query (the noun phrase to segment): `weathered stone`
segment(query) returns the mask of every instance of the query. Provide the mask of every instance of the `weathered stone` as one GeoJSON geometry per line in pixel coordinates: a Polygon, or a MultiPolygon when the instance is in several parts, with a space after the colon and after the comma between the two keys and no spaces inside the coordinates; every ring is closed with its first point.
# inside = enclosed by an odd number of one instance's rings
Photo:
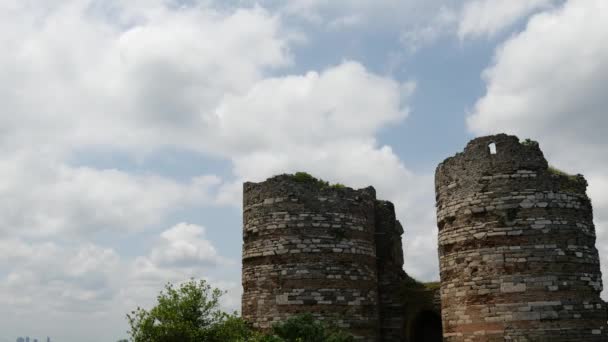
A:
{"type": "Polygon", "coordinates": [[[268,329],[275,323],[299,313],[311,313],[319,320],[330,321],[349,331],[360,341],[396,342],[405,340],[405,309],[399,296],[399,288],[405,277],[401,236],[404,230],[396,219],[393,203],[376,200],[374,188],[357,189],[328,187],[314,182],[299,182],[289,175],[275,176],[262,183],[245,183],[243,201],[243,279],[242,316],[257,328],[268,329]]]}
{"type": "Polygon", "coordinates": [[[602,286],[598,252],[595,246],[595,235],[590,201],[586,194],[587,183],[582,176],[569,176],[551,172],[538,144],[521,144],[517,137],[502,134],[475,139],[468,144],[464,152],[447,159],[436,170],[437,216],[438,221],[442,311],[444,340],[448,342],[483,341],[608,341],[608,334],[606,305],[599,296],[602,286]],[[496,153],[491,155],[489,147],[493,143],[496,147],[496,153]]]}

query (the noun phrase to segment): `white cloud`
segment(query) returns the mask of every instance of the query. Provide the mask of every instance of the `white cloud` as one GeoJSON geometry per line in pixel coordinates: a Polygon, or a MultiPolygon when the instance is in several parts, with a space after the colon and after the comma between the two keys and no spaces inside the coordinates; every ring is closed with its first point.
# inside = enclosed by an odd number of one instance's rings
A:
{"type": "Polygon", "coordinates": [[[151,258],[154,262],[164,266],[175,266],[177,267],[199,265],[215,265],[224,263],[223,259],[219,257],[218,253],[210,241],[204,239],[205,231],[204,227],[192,224],[184,223],[180,223],[165,231],[161,235],[162,240],[160,244],[151,251],[151,258]]]}
{"type": "MultiPolygon", "coordinates": [[[[209,138],[215,127],[209,127],[208,120],[225,94],[242,92],[261,79],[268,70],[288,64],[290,60],[285,39],[279,37],[280,20],[261,9],[219,11],[200,6],[178,8],[163,1],[105,1],[79,0],[37,2],[27,1],[0,1],[0,42],[5,49],[0,59],[0,100],[2,107],[0,118],[0,197],[4,203],[0,210],[0,248],[6,257],[0,262],[0,314],[4,319],[0,326],[1,333],[16,336],[25,333],[50,335],[59,340],[102,341],[124,337],[125,313],[139,305],[148,305],[167,281],[179,282],[191,277],[204,277],[234,289],[237,285],[238,266],[220,256],[213,244],[201,235],[159,237],[159,245],[150,247],[149,254],[137,257],[119,257],[119,253],[130,255],[135,252],[97,246],[90,242],[97,238],[125,238],[123,231],[147,231],[167,221],[169,214],[184,207],[214,205],[218,187],[225,187],[217,176],[209,175],[178,180],[121,167],[104,169],[78,165],[74,153],[87,154],[91,147],[123,152],[135,158],[158,151],[160,147],[168,146],[196,151],[214,151],[217,141],[209,138]],[[187,258],[200,260],[200,264],[183,267],[187,258]],[[222,270],[214,269],[221,262],[222,270]]],[[[233,310],[236,299],[232,294],[226,302],[233,310]]],[[[148,236],[136,235],[146,242],[148,236]]]]}
{"type": "Polygon", "coordinates": [[[491,36],[505,29],[526,16],[545,9],[558,2],[557,0],[520,0],[514,1],[492,0],[474,0],[465,3],[462,9],[461,16],[458,27],[458,34],[461,39],[487,36],[491,36]]]}
{"type": "Polygon", "coordinates": [[[140,231],[147,227],[161,223],[164,217],[181,206],[213,204],[216,188],[222,181],[216,176],[202,176],[183,183],[154,175],[139,175],[111,169],[102,170],[86,167],[75,167],[53,160],[43,160],[39,154],[21,154],[3,158],[0,162],[0,198],[5,204],[0,209],[0,236],[53,236],[59,234],[81,235],[101,231],[140,231]]]}
{"type": "Polygon", "coordinates": [[[278,173],[306,170],[335,182],[344,182],[354,186],[365,186],[372,184],[383,189],[394,189],[389,184],[391,180],[399,179],[406,180],[413,177],[389,146],[380,146],[374,137],[383,127],[403,121],[407,117],[409,110],[407,102],[414,89],[414,83],[401,83],[372,74],[356,62],[346,62],[319,73],[310,72],[302,76],[288,76],[263,80],[254,85],[249,92],[241,96],[227,96],[217,110],[219,131],[234,166],[234,173],[239,180],[252,180],[259,181],[278,173]]]}
{"type": "Polygon", "coordinates": [[[315,26],[324,26],[330,29],[351,32],[359,30],[372,31],[379,31],[383,30],[398,33],[403,46],[411,53],[444,37],[466,39],[492,38],[498,33],[508,30],[521,20],[533,14],[548,10],[564,2],[564,0],[518,0],[514,1],[494,0],[469,0],[456,2],[445,0],[420,1],[412,0],[395,1],[391,0],[367,1],[349,0],[339,1],[296,0],[287,2],[267,0],[261,3],[274,9],[288,18],[294,17],[301,18],[315,26]]]}
{"type": "Polygon", "coordinates": [[[217,103],[227,93],[243,91],[262,77],[265,69],[285,65],[289,62],[285,40],[279,37],[279,20],[259,8],[221,12],[205,7],[196,7],[186,10],[173,9],[159,4],[146,5],[139,3],[113,2],[111,18],[107,18],[96,1],[70,0],[50,5],[47,10],[32,10],[30,6],[22,5],[0,18],[9,29],[0,34],[0,39],[9,49],[0,58],[1,99],[5,113],[0,120],[3,133],[0,150],[10,151],[26,144],[52,145],[54,149],[67,149],[75,145],[103,144],[141,151],[165,145],[184,146],[197,150],[207,147],[202,139],[209,131],[206,120],[217,103]]]}
{"type": "MultiPolygon", "coordinates": [[[[197,5],[182,8],[163,1],[117,1],[69,0],[45,2],[43,7],[26,0],[0,3],[0,41],[6,49],[0,57],[0,99],[4,113],[0,118],[0,200],[0,237],[12,251],[9,263],[2,265],[0,283],[6,290],[5,303],[22,308],[25,320],[42,321],[51,311],[69,322],[77,308],[99,319],[88,324],[80,317],[78,323],[106,337],[102,322],[124,324],[124,312],[139,305],[148,305],[166,281],[178,282],[191,277],[206,277],[215,283],[239,290],[238,281],[227,275],[238,274],[238,264],[222,257],[199,225],[182,223],[164,232],[143,256],[118,257],[119,251],[89,243],[97,232],[146,231],[165,222],[170,213],[187,205],[240,204],[241,180],[260,180],[277,173],[305,170],[332,181],[360,187],[374,184],[380,197],[395,201],[412,242],[431,234],[427,212],[413,209],[423,201],[432,209],[432,182],[411,172],[390,148],[376,140],[382,129],[405,121],[414,82],[400,82],[374,74],[353,60],[322,70],[296,75],[268,77],[269,73],[292,62],[288,49],[291,37],[285,33],[281,18],[261,8],[219,10],[197,5]],[[86,154],[92,146],[117,150],[135,158],[168,146],[227,159],[233,163],[233,183],[211,175],[179,180],[123,169],[101,169],[70,164],[75,150],[86,154]]],[[[333,22],[342,28],[360,24],[357,16],[333,22]]],[[[435,254],[432,242],[425,240],[425,247],[416,250],[435,254]]],[[[412,272],[426,277],[430,266],[421,266],[412,272]]],[[[240,291],[234,291],[226,305],[235,306],[240,291]]],[[[354,9],[369,8],[361,1],[354,9]]]]}
{"type": "Polygon", "coordinates": [[[0,301],[2,307],[14,309],[17,314],[37,312],[48,314],[58,311],[81,312],[95,312],[106,309],[103,304],[112,298],[114,290],[117,285],[114,281],[115,273],[120,269],[120,259],[114,250],[100,247],[87,243],[75,249],[59,245],[54,242],[32,243],[19,239],[0,239],[0,246],[7,255],[0,264],[0,269],[8,270],[6,277],[0,281],[1,294],[0,301]]]}
{"type": "Polygon", "coordinates": [[[429,45],[445,35],[449,36],[460,19],[460,17],[457,9],[446,6],[440,6],[433,13],[433,15],[424,22],[401,32],[400,39],[401,42],[411,54],[420,48],[429,45]]]}
{"type": "Polygon", "coordinates": [[[280,20],[260,8],[220,11],[200,5],[180,8],[163,1],[117,1],[70,0],[45,2],[44,7],[29,1],[2,2],[0,41],[6,49],[0,57],[0,101],[3,105],[0,121],[0,152],[3,156],[1,163],[0,197],[7,202],[0,210],[0,234],[39,235],[107,230],[125,230],[138,231],[161,221],[173,209],[193,203],[203,205],[213,202],[208,190],[222,182],[214,176],[203,176],[187,181],[177,181],[150,174],[133,174],[126,171],[72,166],[67,162],[76,148],[81,153],[91,146],[115,149],[136,157],[164,146],[214,153],[221,143],[214,138],[213,115],[215,108],[226,94],[242,92],[261,79],[267,69],[289,64],[286,41],[279,36],[280,20]]]}
{"type": "Polygon", "coordinates": [[[589,193],[593,199],[598,237],[597,245],[601,252],[604,281],[608,283],[608,226],[608,202],[605,196],[608,162],[606,151],[608,144],[604,130],[608,125],[608,117],[605,110],[608,106],[608,101],[603,90],[608,82],[608,46],[602,42],[608,41],[608,23],[604,15],[608,10],[608,3],[602,0],[570,0],[562,8],[533,16],[528,23],[526,30],[510,39],[496,51],[495,63],[484,72],[487,89],[485,96],[478,100],[473,111],[467,120],[469,128],[476,133],[483,134],[504,131],[539,140],[544,151],[551,163],[570,172],[586,174],[590,184],[589,193]]]}
{"type": "Polygon", "coordinates": [[[520,0],[514,1],[492,0],[469,0],[457,2],[444,0],[421,1],[411,0],[394,1],[390,0],[369,1],[363,0],[326,1],[308,0],[297,0],[286,2],[267,0],[261,3],[275,9],[286,17],[302,18],[315,26],[324,26],[333,30],[353,31],[362,30],[373,31],[384,30],[398,33],[402,44],[410,52],[414,52],[419,48],[432,43],[442,37],[476,38],[491,37],[510,28],[519,21],[531,15],[548,9],[565,0],[520,0]]]}
{"type": "Polygon", "coordinates": [[[226,97],[217,111],[225,148],[233,150],[229,154],[232,160],[237,181],[225,189],[226,201],[241,203],[241,181],[261,181],[273,175],[287,172],[306,171],[324,179],[356,187],[375,186],[379,198],[393,201],[406,228],[407,271],[424,280],[437,279],[437,258],[426,258],[424,263],[414,261],[421,255],[436,255],[433,183],[432,177],[417,175],[409,170],[389,146],[379,144],[375,137],[382,128],[402,122],[409,113],[408,101],[415,88],[414,82],[400,83],[371,73],[358,63],[345,62],[320,72],[310,72],[301,76],[290,76],[266,79],[257,83],[245,95],[226,97]]]}
{"type": "Polygon", "coordinates": [[[238,280],[216,278],[223,273],[233,273],[239,266],[234,262],[219,255],[214,245],[204,238],[204,227],[181,222],[159,234],[159,240],[148,246],[146,254],[128,258],[119,256],[115,250],[86,242],[81,244],[62,244],[53,241],[35,242],[17,238],[0,239],[0,248],[3,252],[3,257],[0,261],[0,274],[7,274],[0,278],[0,314],[4,319],[3,334],[19,335],[39,331],[33,336],[50,335],[55,339],[100,341],[122,337],[126,327],[125,314],[139,306],[150,307],[159,292],[168,281],[177,284],[191,278],[205,278],[213,286],[229,291],[221,303],[226,310],[239,309],[241,289],[238,280]],[[78,322],[79,328],[65,329],[71,323],[78,322]],[[214,269],[219,265],[223,267],[222,273],[214,269]],[[230,267],[233,272],[225,272],[230,267]]]}
{"type": "Polygon", "coordinates": [[[302,76],[289,76],[265,79],[253,85],[245,95],[227,95],[216,110],[219,139],[229,155],[247,155],[263,149],[280,149],[284,151],[289,147],[295,147],[305,145],[321,145],[328,142],[371,137],[383,126],[403,120],[408,115],[408,109],[405,103],[414,88],[412,83],[400,84],[393,80],[381,77],[367,71],[361,64],[354,62],[345,62],[337,66],[329,68],[320,73],[312,71],[302,76]]]}
{"type": "Polygon", "coordinates": [[[167,282],[178,284],[191,278],[198,279],[205,279],[213,286],[228,292],[223,296],[221,304],[224,310],[232,311],[240,309],[240,296],[242,292],[240,282],[235,276],[240,274],[240,262],[221,256],[212,242],[205,238],[205,228],[194,224],[181,222],[160,233],[159,238],[150,247],[147,254],[138,256],[125,265],[128,271],[125,281],[127,285],[123,286],[117,296],[119,302],[123,303],[123,310],[131,310],[138,306],[149,307],[154,304],[154,298],[167,282]]]}

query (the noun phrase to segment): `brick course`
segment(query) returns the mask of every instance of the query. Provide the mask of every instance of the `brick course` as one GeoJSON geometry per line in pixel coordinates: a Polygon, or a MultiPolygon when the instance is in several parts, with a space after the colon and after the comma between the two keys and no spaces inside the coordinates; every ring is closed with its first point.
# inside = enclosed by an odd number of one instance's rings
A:
{"type": "Polygon", "coordinates": [[[581,175],[569,176],[551,170],[537,143],[530,142],[522,145],[517,137],[503,134],[473,139],[463,152],[447,159],[437,167],[435,180],[439,237],[442,313],[444,339],[449,342],[472,341],[608,341],[606,305],[599,297],[602,285],[591,203],[586,194],[587,183],[581,175]],[[496,154],[490,153],[489,144],[496,144],[496,154]]]}
{"type": "Polygon", "coordinates": [[[401,240],[402,229],[395,217],[393,205],[389,202],[376,200],[374,188],[356,189],[326,186],[314,181],[299,182],[289,175],[280,175],[259,183],[245,183],[243,202],[243,285],[242,316],[256,327],[264,329],[297,313],[311,313],[320,320],[330,321],[350,331],[359,341],[403,341],[403,309],[395,289],[404,276],[401,240]]]}

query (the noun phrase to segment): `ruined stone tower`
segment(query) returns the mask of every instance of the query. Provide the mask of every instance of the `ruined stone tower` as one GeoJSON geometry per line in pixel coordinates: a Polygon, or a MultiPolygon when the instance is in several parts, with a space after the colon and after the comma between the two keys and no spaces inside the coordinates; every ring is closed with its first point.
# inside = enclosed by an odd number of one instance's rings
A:
{"type": "Polygon", "coordinates": [[[402,228],[396,219],[392,203],[376,200],[374,189],[370,187],[358,190],[339,186],[330,186],[314,179],[300,179],[291,175],[280,175],[259,183],[245,183],[243,202],[243,287],[242,314],[244,319],[263,329],[270,328],[272,324],[298,313],[311,313],[320,320],[332,321],[352,333],[360,341],[402,341],[404,326],[402,308],[398,301],[396,287],[404,277],[401,241],[402,228]]]}
{"type": "Polygon", "coordinates": [[[587,183],[582,176],[570,176],[549,167],[537,143],[528,140],[520,144],[518,137],[501,134],[477,139],[470,142],[462,153],[447,159],[438,166],[436,173],[436,189],[441,285],[442,315],[445,341],[608,341],[606,307],[599,295],[602,289],[601,275],[590,201],[586,194],[587,183]]]}

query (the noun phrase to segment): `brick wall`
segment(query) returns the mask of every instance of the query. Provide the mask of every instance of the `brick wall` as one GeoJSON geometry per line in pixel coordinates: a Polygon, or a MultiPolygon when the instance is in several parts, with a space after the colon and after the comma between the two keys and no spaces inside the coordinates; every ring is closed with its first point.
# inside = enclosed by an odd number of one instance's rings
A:
{"type": "Polygon", "coordinates": [[[569,176],[550,170],[538,144],[531,142],[522,145],[517,137],[502,134],[475,139],[468,144],[464,152],[448,159],[438,166],[436,173],[437,215],[438,224],[443,328],[445,341],[608,341],[606,307],[599,295],[602,289],[601,275],[590,201],[586,194],[587,183],[582,176],[569,176]],[[490,143],[496,147],[496,154],[490,153],[490,143]]]}
{"type": "Polygon", "coordinates": [[[280,175],[259,183],[245,183],[243,203],[243,285],[242,316],[259,328],[267,329],[277,322],[299,313],[311,313],[320,320],[332,322],[351,332],[360,341],[403,341],[402,308],[395,287],[404,275],[401,236],[403,229],[395,218],[393,204],[376,200],[374,189],[370,187],[358,190],[344,187],[331,187],[315,181],[297,181],[292,175],[280,175]]]}

